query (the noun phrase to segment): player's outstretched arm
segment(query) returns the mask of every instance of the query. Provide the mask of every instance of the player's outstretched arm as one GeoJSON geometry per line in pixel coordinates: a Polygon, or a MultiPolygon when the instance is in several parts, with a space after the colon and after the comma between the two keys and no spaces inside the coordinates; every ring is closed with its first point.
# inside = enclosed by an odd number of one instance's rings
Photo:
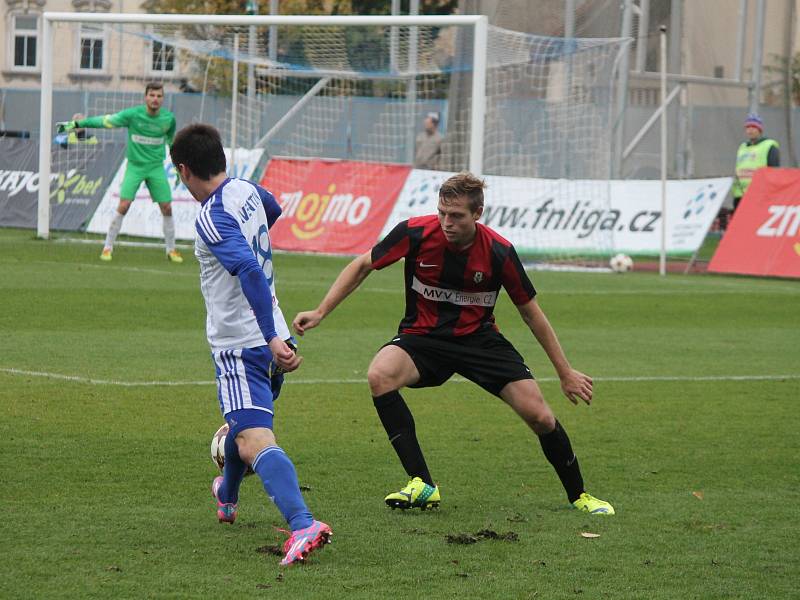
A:
{"type": "Polygon", "coordinates": [[[555,332],[535,298],[525,304],[517,306],[522,318],[546,353],[554,367],[560,379],[562,391],[573,404],[578,404],[579,399],[590,405],[593,395],[593,383],[591,377],[572,368],[563,351],[555,332]]]}
{"type": "Polygon", "coordinates": [[[313,310],[298,313],[294,319],[292,324],[296,332],[302,336],[306,330],[314,328],[348,296],[362,283],[373,269],[372,264],[371,251],[363,254],[356,258],[343,269],[317,308],[313,310]]]}

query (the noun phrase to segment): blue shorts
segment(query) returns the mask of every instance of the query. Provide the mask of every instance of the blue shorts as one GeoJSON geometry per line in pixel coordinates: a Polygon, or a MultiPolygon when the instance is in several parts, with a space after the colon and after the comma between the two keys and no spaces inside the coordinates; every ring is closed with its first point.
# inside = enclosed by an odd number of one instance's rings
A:
{"type": "Polygon", "coordinates": [[[283,382],[283,373],[275,374],[272,356],[268,346],[259,347],[227,350],[211,353],[215,368],[220,409],[234,436],[241,430],[257,427],[273,428],[274,402],[278,395],[283,382]]]}

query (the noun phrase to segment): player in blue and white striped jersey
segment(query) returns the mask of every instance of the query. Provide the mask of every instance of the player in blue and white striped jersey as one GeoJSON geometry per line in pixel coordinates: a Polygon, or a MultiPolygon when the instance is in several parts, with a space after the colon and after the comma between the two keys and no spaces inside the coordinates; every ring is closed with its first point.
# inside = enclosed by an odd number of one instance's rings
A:
{"type": "Polygon", "coordinates": [[[215,478],[211,490],[217,501],[217,516],[221,522],[233,523],[236,518],[239,486],[249,465],[261,479],[266,492],[272,498],[293,531],[284,548],[283,566],[301,561],[311,552],[329,541],[331,531],[329,526],[313,518],[303,499],[293,463],[278,445],[273,432],[274,401],[280,379],[274,376],[276,369],[289,372],[299,367],[301,359],[286,342],[290,334],[276,298],[269,229],[282,212],[272,194],[252,182],[228,178],[225,173],[226,163],[219,133],[209,125],[195,124],[182,129],[176,136],[171,149],[172,161],[184,184],[202,205],[196,220],[195,254],[200,264],[200,283],[207,310],[207,335],[215,365],[220,409],[230,429],[225,441],[225,463],[222,477],[215,478]]]}

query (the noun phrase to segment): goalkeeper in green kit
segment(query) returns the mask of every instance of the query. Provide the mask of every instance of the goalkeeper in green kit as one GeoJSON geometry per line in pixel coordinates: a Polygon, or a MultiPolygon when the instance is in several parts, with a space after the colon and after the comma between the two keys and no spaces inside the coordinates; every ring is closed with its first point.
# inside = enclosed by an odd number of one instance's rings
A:
{"type": "Polygon", "coordinates": [[[109,128],[126,127],[128,134],[126,156],[128,162],[121,186],[119,204],[110,225],[100,260],[111,261],[114,242],[121,228],[123,220],[129,209],[142,182],[146,184],[152,199],[158,205],[163,217],[163,227],[167,257],[173,263],[183,263],[183,258],[175,247],[175,228],[171,207],[171,192],[164,168],[165,151],[166,145],[171,145],[176,129],[176,122],[174,114],[162,107],[164,96],[163,85],[159,83],[147,83],[145,90],[145,104],[126,109],[114,114],[92,117],[58,124],[58,133],[77,128],[109,128]]]}

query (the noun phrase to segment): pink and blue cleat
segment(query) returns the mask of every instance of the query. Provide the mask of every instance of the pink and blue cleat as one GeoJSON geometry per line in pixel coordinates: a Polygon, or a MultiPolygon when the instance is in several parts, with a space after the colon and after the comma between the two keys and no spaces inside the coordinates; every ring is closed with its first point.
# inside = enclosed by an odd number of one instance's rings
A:
{"type": "Polygon", "coordinates": [[[280,565],[287,566],[296,563],[303,564],[306,558],[311,552],[320,548],[329,543],[332,532],[331,528],[326,524],[315,519],[309,527],[291,532],[290,536],[286,541],[283,548],[285,554],[284,558],[280,561],[280,565]]]}
{"type": "Polygon", "coordinates": [[[220,523],[225,522],[233,524],[237,516],[238,511],[236,503],[224,503],[219,500],[218,495],[218,491],[223,481],[223,476],[218,476],[213,480],[211,488],[212,494],[217,503],[217,516],[220,523]]]}

